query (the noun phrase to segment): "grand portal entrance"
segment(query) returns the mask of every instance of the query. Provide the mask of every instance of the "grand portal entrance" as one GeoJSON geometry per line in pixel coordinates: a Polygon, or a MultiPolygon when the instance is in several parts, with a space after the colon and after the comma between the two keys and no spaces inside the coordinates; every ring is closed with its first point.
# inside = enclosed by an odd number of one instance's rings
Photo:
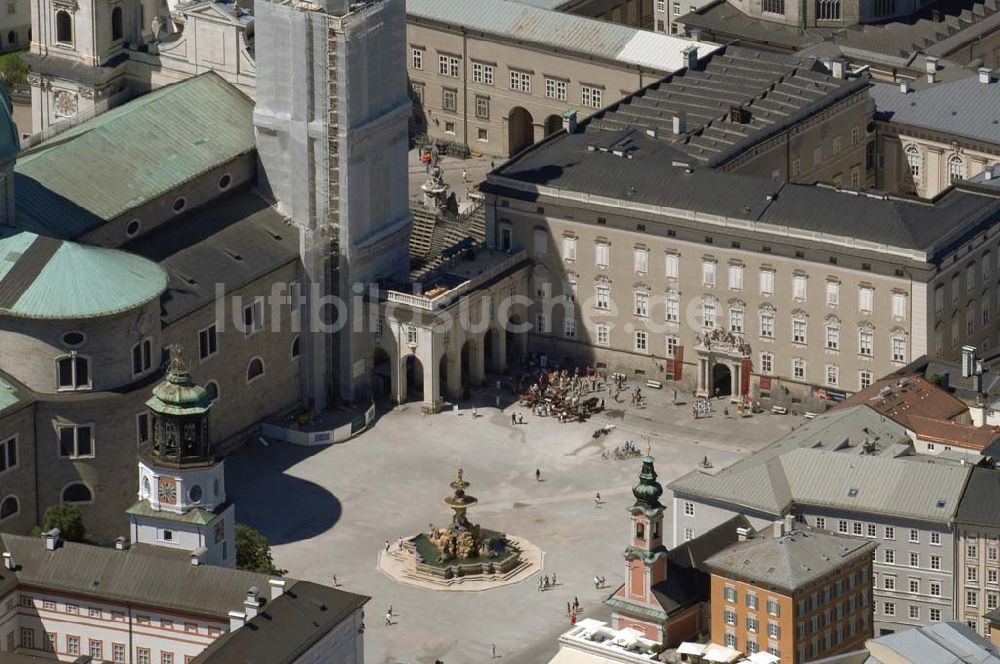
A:
{"type": "Polygon", "coordinates": [[[750,347],[739,334],[717,329],[704,332],[697,336],[695,349],[698,355],[698,378],[697,395],[703,397],[729,396],[732,401],[740,401],[748,393],[751,367],[750,357],[751,351],[750,347]]]}

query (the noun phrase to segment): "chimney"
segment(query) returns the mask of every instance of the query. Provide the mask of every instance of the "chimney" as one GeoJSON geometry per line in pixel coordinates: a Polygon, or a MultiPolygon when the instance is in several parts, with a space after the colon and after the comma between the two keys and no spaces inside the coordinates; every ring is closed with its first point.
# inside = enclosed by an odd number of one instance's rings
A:
{"type": "Polygon", "coordinates": [[[61,546],[61,533],[58,528],[54,528],[44,534],[46,541],[46,550],[53,551],[61,546]]]}
{"type": "Polygon", "coordinates": [[[244,626],[247,618],[246,614],[238,611],[229,611],[228,615],[230,622],[230,631],[233,632],[244,626]]]}
{"type": "Polygon", "coordinates": [[[285,592],[286,581],[282,579],[269,579],[269,583],[271,594],[271,601],[275,600],[285,592]]]}
{"type": "Polygon", "coordinates": [[[938,59],[936,56],[925,56],[925,69],[928,83],[933,84],[936,79],[936,75],[938,59]]]}
{"type": "Polygon", "coordinates": [[[122,551],[126,549],[126,538],[121,536],[120,536],[115,539],[114,548],[119,551],[122,551]]]}
{"type": "Polygon", "coordinates": [[[974,346],[966,345],[961,348],[962,376],[964,378],[969,378],[975,374],[975,363],[976,347],[974,346]]]}
{"type": "Polygon", "coordinates": [[[774,538],[778,538],[784,535],[784,528],[785,524],[784,520],[778,520],[773,522],[772,530],[774,538]]]}
{"type": "Polygon", "coordinates": [[[793,514],[789,513],[784,516],[784,533],[790,533],[794,528],[794,524],[795,518],[793,514]]]}
{"type": "Polygon", "coordinates": [[[198,566],[204,563],[208,553],[208,549],[203,546],[195,549],[190,552],[190,564],[193,566],[198,566]]]}
{"type": "Polygon", "coordinates": [[[244,604],[246,619],[252,619],[257,616],[260,604],[259,599],[259,590],[256,586],[252,586],[247,592],[244,604]]]}
{"type": "Polygon", "coordinates": [[[3,560],[4,568],[11,571],[16,571],[16,565],[14,562],[13,557],[11,552],[3,552],[3,560]]]}
{"type": "Polygon", "coordinates": [[[990,84],[992,81],[992,70],[987,67],[979,67],[978,70],[979,78],[979,82],[983,84],[990,84]]]}
{"type": "Polygon", "coordinates": [[[685,58],[684,62],[687,69],[693,71],[698,69],[698,47],[691,45],[682,50],[682,54],[685,58]]]}
{"type": "Polygon", "coordinates": [[[737,538],[738,542],[744,542],[748,540],[749,529],[745,527],[738,527],[736,533],[737,531],[737,538]]]}
{"type": "Polygon", "coordinates": [[[678,135],[683,134],[687,132],[687,124],[686,113],[682,111],[673,117],[673,134],[678,135]]]}
{"type": "Polygon", "coordinates": [[[575,133],[577,128],[577,114],[575,110],[570,110],[563,113],[562,118],[562,127],[569,133],[575,133]]]}
{"type": "Polygon", "coordinates": [[[835,58],[831,60],[830,65],[831,72],[833,77],[842,80],[847,78],[848,68],[848,61],[843,58],[835,58]]]}
{"type": "Polygon", "coordinates": [[[908,94],[911,90],[911,84],[909,80],[903,79],[899,83],[899,91],[903,94],[908,94]]]}
{"type": "Polygon", "coordinates": [[[990,165],[987,165],[984,170],[983,174],[984,180],[988,181],[993,179],[994,175],[994,166],[990,165]]]}

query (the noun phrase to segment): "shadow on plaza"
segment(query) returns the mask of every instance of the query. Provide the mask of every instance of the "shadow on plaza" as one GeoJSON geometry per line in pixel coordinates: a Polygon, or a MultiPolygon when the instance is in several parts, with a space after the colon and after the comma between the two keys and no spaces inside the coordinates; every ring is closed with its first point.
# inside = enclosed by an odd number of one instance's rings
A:
{"type": "Polygon", "coordinates": [[[303,447],[285,443],[272,443],[268,448],[253,440],[227,459],[227,492],[230,499],[236,500],[236,519],[262,532],[273,546],[311,538],[332,528],[342,518],[342,504],[336,496],[320,485],[286,474],[288,470],[326,447],[303,447]]]}

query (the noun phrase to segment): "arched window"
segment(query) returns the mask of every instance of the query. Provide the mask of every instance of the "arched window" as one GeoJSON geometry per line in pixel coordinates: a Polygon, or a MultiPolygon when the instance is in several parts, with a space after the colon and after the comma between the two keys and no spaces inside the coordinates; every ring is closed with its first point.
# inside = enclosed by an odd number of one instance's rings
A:
{"type": "Polygon", "coordinates": [[[949,179],[952,181],[965,179],[966,175],[966,169],[964,159],[958,155],[953,155],[949,158],[948,165],[949,179]]]}
{"type": "Polygon", "coordinates": [[[112,8],[111,19],[112,40],[118,40],[123,38],[123,29],[122,8],[119,6],[112,8]]]}
{"type": "Polygon", "coordinates": [[[73,352],[57,359],[57,389],[62,390],[71,390],[86,389],[91,386],[89,371],[89,359],[73,352]]]}
{"type": "Polygon", "coordinates": [[[264,374],[264,362],[259,358],[255,358],[250,361],[247,370],[247,383],[251,382],[264,374]]]}
{"type": "Polygon", "coordinates": [[[56,32],[57,42],[65,44],[73,44],[73,35],[72,18],[69,12],[65,10],[61,10],[56,12],[56,32]]]}
{"type": "Polygon", "coordinates": [[[7,496],[0,504],[0,521],[4,520],[15,515],[19,512],[19,502],[16,496],[7,496]]]}
{"type": "Polygon", "coordinates": [[[920,175],[921,157],[919,148],[914,145],[910,145],[905,148],[905,154],[907,165],[907,174],[917,179],[920,175]]]}
{"type": "Polygon", "coordinates": [[[291,358],[294,360],[299,358],[300,354],[300,337],[296,336],[292,343],[291,350],[291,358]]]}
{"type": "Polygon", "coordinates": [[[817,18],[820,20],[839,20],[841,17],[841,9],[840,0],[817,0],[817,18]]]}
{"type": "Polygon", "coordinates": [[[204,386],[210,400],[214,402],[219,398],[219,391],[218,384],[214,381],[210,381],[204,386]]]}
{"type": "Polygon", "coordinates": [[[73,503],[90,502],[93,498],[91,490],[84,483],[74,483],[64,487],[62,494],[62,501],[65,503],[73,503]]]}

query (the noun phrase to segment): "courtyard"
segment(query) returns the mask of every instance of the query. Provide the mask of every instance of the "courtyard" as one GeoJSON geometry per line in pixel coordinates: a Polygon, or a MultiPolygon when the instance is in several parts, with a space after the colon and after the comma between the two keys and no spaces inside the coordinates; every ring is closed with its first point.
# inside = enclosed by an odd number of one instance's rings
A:
{"type": "Polygon", "coordinates": [[[723,416],[721,401],[712,415],[693,422],[688,404],[671,405],[672,390],[643,390],[650,400],[643,408],[614,404],[605,392],[610,410],[584,423],[561,424],[510,404],[498,411],[492,389],[474,390],[472,400],[435,415],[422,415],[416,402],[383,411],[373,428],[344,444],[308,449],[281,443],[248,446],[227,461],[228,495],[237,501],[237,520],[258,528],[271,540],[276,562],[290,577],[330,584],[335,574],[341,588],[373,597],[366,609],[365,660],[372,663],[465,664],[490,660],[492,643],[505,664],[545,663],[558,649],[556,637],[570,626],[565,605],[578,597],[584,616],[607,620],[610,614],[600,602],[624,581],[623,551],[627,540],[626,511],[641,464],[638,459],[612,460],[601,456],[630,439],[644,451],[648,442],[663,484],[692,469],[706,456],[718,469],[780,437],[800,418],[765,414],[743,419],[723,416]],[[459,465],[480,503],[469,513],[472,522],[528,540],[544,551],[542,575],[556,575],[557,587],[540,593],[537,573],[520,583],[486,591],[434,591],[397,583],[375,568],[383,544],[448,522],[451,513],[440,503],[459,465]],[[594,439],[592,433],[606,422],[616,426],[609,435],[594,439]],[[595,574],[607,577],[607,589],[596,590],[593,583],[595,574]],[[511,425],[511,412],[523,414],[525,424],[511,425]],[[391,604],[394,624],[385,626],[384,614],[391,604]],[[599,492],[603,503],[595,507],[595,493],[599,492]]]}

